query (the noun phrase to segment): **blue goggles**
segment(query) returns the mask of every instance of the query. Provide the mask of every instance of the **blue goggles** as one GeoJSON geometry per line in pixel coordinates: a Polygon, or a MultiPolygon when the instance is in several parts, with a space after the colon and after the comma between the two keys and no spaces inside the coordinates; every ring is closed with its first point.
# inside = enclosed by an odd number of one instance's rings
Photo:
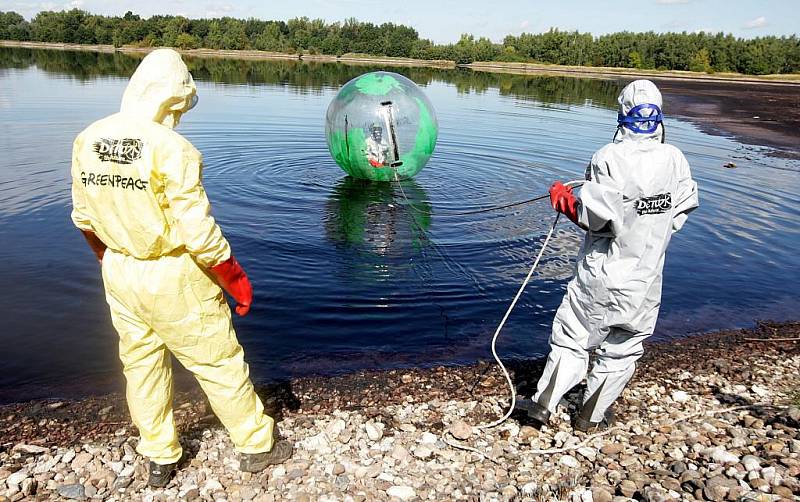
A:
{"type": "Polygon", "coordinates": [[[663,120],[663,115],[658,105],[645,103],[634,107],[629,111],[628,115],[618,114],[618,125],[628,129],[635,133],[646,134],[650,134],[656,131],[659,125],[663,120]],[[644,115],[642,111],[650,111],[650,115],[644,115]]]}

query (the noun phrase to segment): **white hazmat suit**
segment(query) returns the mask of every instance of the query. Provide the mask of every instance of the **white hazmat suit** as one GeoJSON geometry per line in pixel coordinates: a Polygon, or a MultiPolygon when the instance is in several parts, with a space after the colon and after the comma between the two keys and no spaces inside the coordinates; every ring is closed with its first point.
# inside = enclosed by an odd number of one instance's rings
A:
{"type": "MultiPolygon", "coordinates": [[[[645,132],[621,125],[613,141],[596,152],[586,170],[586,181],[581,188],[576,207],[577,222],[587,233],[577,260],[575,276],[568,284],[566,294],[555,316],[550,340],[551,350],[533,400],[547,418],[565,394],[587,375],[590,351],[595,350],[596,360],[588,377],[583,409],[579,415],[595,427],[602,422],[606,412],[620,394],[634,373],[635,363],[643,353],[642,343],[654,330],[661,300],[662,274],[666,250],[672,234],[684,225],[688,213],[698,206],[697,185],[692,179],[688,162],[678,148],[662,143],[663,123],[654,124],[645,132]]],[[[638,105],[656,105],[660,114],[662,97],[655,85],[648,80],[637,80],[626,86],[618,98],[621,121],[638,105]]]]}

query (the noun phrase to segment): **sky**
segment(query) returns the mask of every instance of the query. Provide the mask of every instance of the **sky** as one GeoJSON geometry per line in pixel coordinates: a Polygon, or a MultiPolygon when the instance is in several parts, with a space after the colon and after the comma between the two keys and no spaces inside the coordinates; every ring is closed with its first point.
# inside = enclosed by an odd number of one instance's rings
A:
{"type": "Polygon", "coordinates": [[[506,34],[539,33],[553,27],[592,33],[596,35],[621,31],[699,31],[731,33],[735,36],[749,38],[768,35],[790,35],[800,32],[800,0],[619,0],[614,2],[595,0],[430,0],[294,0],[290,1],[224,0],[197,1],[187,0],[139,0],[135,2],[114,0],[71,0],[41,2],[18,0],[0,0],[0,11],[15,11],[30,19],[39,11],[78,8],[97,14],[121,15],[130,10],[145,17],[157,14],[182,15],[193,18],[226,16],[270,20],[283,20],[303,16],[334,22],[351,17],[376,23],[389,22],[409,25],[417,29],[421,36],[437,43],[455,42],[463,32],[500,42],[506,34]]]}

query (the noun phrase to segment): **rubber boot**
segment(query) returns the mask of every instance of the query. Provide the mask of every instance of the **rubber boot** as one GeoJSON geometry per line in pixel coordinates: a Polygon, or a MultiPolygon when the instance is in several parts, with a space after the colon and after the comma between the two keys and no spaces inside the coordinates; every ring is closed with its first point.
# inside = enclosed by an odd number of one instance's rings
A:
{"type": "Polygon", "coordinates": [[[541,427],[542,425],[546,425],[549,421],[551,414],[547,409],[532,399],[518,399],[516,402],[515,409],[527,414],[528,419],[534,422],[537,427],[541,427]]]}
{"type": "Polygon", "coordinates": [[[535,426],[540,427],[549,423],[551,413],[547,407],[548,403],[551,401],[559,371],[560,365],[560,361],[558,361],[551,375],[547,386],[540,395],[538,400],[534,401],[533,398],[529,399],[519,399],[515,408],[526,413],[529,419],[534,422],[535,426]]]}
{"type": "Polygon", "coordinates": [[[604,416],[598,423],[591,420],[596,408],[597,402],[603,390],[605,384],[605,380],[583,405],[573,420],[573,428],[584,433],[597,432],[607,429],[614,421],[614,417],[613,408],[611,407],[605,411],[604,416]]]}

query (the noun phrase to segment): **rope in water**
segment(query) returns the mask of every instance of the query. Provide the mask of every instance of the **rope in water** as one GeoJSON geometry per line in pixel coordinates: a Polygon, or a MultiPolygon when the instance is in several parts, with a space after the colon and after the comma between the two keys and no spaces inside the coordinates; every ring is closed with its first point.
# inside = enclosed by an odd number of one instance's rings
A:
{"type": "MultiPolygon", "coordinates": [[[[507,320],[530,280],[538,265],[545,251],[554,232],[561,213],[557,212],[552,224],[537,256],[526,277],[508,308],[496,330],[492,339],[492,353],[495,360],[501,369],[504,375],[509,388],[511,398],[508,410],[502,417],[490,423],[476,426],[479,429],[487,429],[495,427],[501,424],[507,420],[513,412],[516,404],[516,391],[509,373],[496,352],[496,342],[507,320]]],[[[583,180],[575,180],[564,184],[569,187],[579,186],[583,184],[583,180]]]]}
{"type": "MultiPolygon", "coordinates": [[[[456,216],[471,215],[494,211],[519,206],[524,205],[549,198],[549,193],[532,198],[524,200],[503,205],[486,207],[474,210],[457,212],[447,212],[437,213],[438,216],[456,216]]],[[[434,215],[433,211],[431,211],[417,207],[406,198],[404,193],[404,197],[408,206],[418,213],[426,215],[434,215]]],[[[396,181],[402,190],[402,186],[399,179],[395,176],[396,181]]]]}
{"type": "Polygon", "coordinates": [[[492,339],[491,346],[492,353],[495,360],[503,373],[509,388],[511,398],[509,407],[506,413],[500,418],[490,423],[476,426],[479,429],[487,429],[496,427],[506,421],[513,412],[516,404],[516,391],[509,373],[497,354],[496,348],[496,344],[500,334],[506,322],[533,275],[545,251],[559,221],[560,213],[557,213],[537,256],[526,277],[521,285],[498,326],[492,339]]]}
{"type": "MultiPolygon", "coordinates": [[[[505,313],[493,336],[491,344],[492,355],[503,373],[511,395],[510,405],[506,413],[500,418],[492,422],[475,426],[478,429],[487,429],[496,427],[506,421],[513,412],[516,404],[516,391],[509,373],[507,369],[497,354],[496,344],[500,334],[506,322],[537,268],[559,221],[560,213],[557,213],[537,256],[527,275],[505,313]]],[[[491,208],[487,208],[474,212],[460,213],[461,214],[471,214],[509,207],[547,198],[550,194],[546,194],[527,201],[501,206],[495,206],[491,208]]],[[[395,180],[400,187],[401,194],[409,206],[416,210],[407,197],[398,176],[395,171],[395,180]]],[[[572,187],[583,185],[583,180],[569,181],[565,186],[572,187]]],[[[447,213],[451,214],[460,214],[458,213],[447,213]]]]}

